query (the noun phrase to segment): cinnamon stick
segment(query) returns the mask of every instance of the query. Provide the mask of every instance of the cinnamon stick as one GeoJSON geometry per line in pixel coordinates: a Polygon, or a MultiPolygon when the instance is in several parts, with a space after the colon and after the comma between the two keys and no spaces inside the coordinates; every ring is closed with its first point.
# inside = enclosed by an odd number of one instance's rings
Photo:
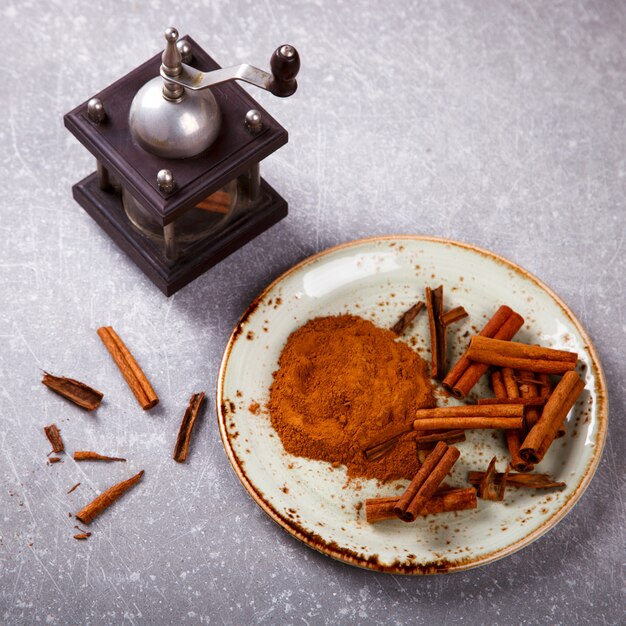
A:
{"type": "MultiPolygon", "coordinates": [[[[539,489],[548,488],[561,488],[566,486],[566,482],[557,482],[547,474],[519,473],[512,473],[508,473],[507,484],[513,486],[539,489]]],[[[472,484],[479,484],[484,476],[485,472],[477,471],[470,471],[468,474],[468,481],[472,484]]],[[[501,473],[494,474],[494,481],[497,486],[505,475],[501,473]]]]}
{"type": "Polygon", "coordinates": [[[413,428],[418,431],[468,429],[520,429],[523,425],[523,417],[497,416],[487,416],[485,417],[454,417],[424,418],[415,420],[413,424],[413,428]]]}
{"type": "MultiPolygon", "coordinates": [[[[520,454],[520,446],[524,437],[524,433],[523,429],[511,429],[505,431],[505,438],[510,457],[510,463],[513,468],[521,472],[533,470],[533,465],[525,460],[520,454]]],[[[514,377],[514,372],[509,368],[505,368],[500,372],[494,372],[492,375],[492,384],[494,388],[494,394],[500,394],[504,393],[509,400],[519,400],[519,389],[514,377]],[[502,385],[498,384],[498,375],[502,381],[502,385]]]]}
{"type": "Polygon", "coordinates": [[[451,447],[440,441],[427,458],[394,508],[395,513],[404,521],[413,521],[420,512],[429,498],[434,494],[460,455],[459,449],[451,447]]]}
{"type": "MultiPolygon", "coordinates": [[[[527,429],[531,428],[538,421],[542,409],[540,408],[547,400],[550,391],[549,384],[541,388],[546,392],[539,396],[537,386],[543,381],[534,382],[532,378],[532,372],[519,371],[516,380],[519,389],[520,395],[522,399],[531,403],[536,400],[540,400],[542,405],[529,406],[526,412],[525,418],[527,429]]],[[[540,376],[547,377],[546,373],[540,376]]]]}
{"type": "Polygon", "coordinates": [[[182,421],[180,427],[173,455],[174,460],[180,463],[185,462],[188,452],[191,435],[205,397],[204,391],[192,395],[182,421]]]}
{"type": "Polygon", "coordinates": [[[429,321],[431,352],[431,376],[439,381],[445,376],[447,348],[446,341],[446,330],[442,321],[442,317],[444,313],[443,304],[443,286],[441,285],[433,290],[427,286],[425,291],[426,295],[426,304],[429,321]]]}
{"type": "Polygon", "coordinates": [[[159,401],[158,397],[142,370],[123,342],[111,326],[98,328],[97,332],[99,336],[126,380],[131,390],[144,410],[152,409],[159,401]]]}
{"type": "Polygon", "coordinates": [[[143,470],[130,478],[114,485],[101,494],[77,513],[76,518],[85,524],[89,524],[99,515],[142,479],[144,472],[143,470]]]}
{"type": "Polygon", "coordinates": [[[457,429],[417,437],[414,439],[417,450],[426,450],[435,447],[437,443],[441,441],[449,445],[453,443],[458,443],[466,440],[465,432],[461,429],[457,429]]]}
{"type": "Polygon", "coordinates": [[[44,431],[52,447],[54,453],[60,453],[64,451],[64,445],[60,433],[60,431],[56,425],[57,424],[51,424],[51,425],[44,427],[44,431]]]}
{"type": "MultiPolygon", "coordinates": [[[[524,413],[524,406],[520,405],[502,404],[496,404],[494,405],[468,405],[448,407],[439,407],[424,409],[419,409],[414,412],[414,417],[418,420],[425,418],[464,417],[491,417],[495,416],[506,417],[523,417],[524,413]]],[[[420,430],[419,425],[414,424],[415,429],[420,430]]]]}
{"type": "Polygon", "coordinates": [[[414,415],[417,419],[408,425],[404,424],[389,432],[385,440],[374,443],[364,450],[365,457],[370,461],[375,461],[391,451],[400,438],[411,431],[456,430],[467,428],[521,428],[524,411],[524,406],[501,405],[483,406],[471,405],[455,407],[440,407],[429,409],[422,409],[415,411],[414,415]],[[515,421],[507,421],[513,417],[515,421]]]}
{"type": "Polygon", "coordinates": [[[446,327],[461,320],[468,316],[467,311],[462,306],[458,306],[451,309],[444,313],[441,317],[441,321],[444,327],[446,327]]]}
{"type": "Polygon", "coordinates": [[[542,460],[569,412],[584,388],[585,384],[575,371],[568,371],[561,379],[550,396],[538,421],[532,428],[521,445],[520,452],[523,458],[536,464],[542,460]]]}
{"type": "Polygon", "coordinates": [[[105,461],[109,462],[116,461],[126,462],[125,458],[114,457],[102,455],[98,453],[91,451],[75,451],[72,458],[76,461],[105,461]]]}
{"type": "Polygon", "coordinates": [[[411,324],[425,306],[424,301],[419,301],[412,306],[405,312],[402,315],[394,325],[391,330],[398,336],[402,335],[404,332],[411,324]]]}
{"type": "MultiPolygon", "coordinates": [[[[447,391],[459,399],[465,397],[487,370],[488,366],[470,361],[466,351],[449,371],[442,384],[447,391]]],[[[503,340],[510,340],[523,325],[524,319],[509,307],[502,305],[480,332],[478,336],[491,337],[496,337],[503,340]]]]}
{"type": "MultiPolygon", "coordinates": [[[[458,489],[447,489],[438,491],[427,501],[419,515],[423,516],[441,513],[472,509],[477,507],[476,491],[472,488],[460,488],[458,489]]],[[[397,518],[394,509],[400,498],[374,498],[365,500],[365,505],[366,521],[369,523],[374,523],[388,519],[397,518]]]]}
{"type": "Polygon", "coordinates": [[[499,486],[496,489],[495,477],[496,473],[495,468],[497,457],[494,456],[491,460],[488,466],[487,471],[482,473],[482,477],[479,483],[478,483],[477,494],[479,498],[494,501],[501,501],[503,500],[509,473],[509,466],[504,474],[501,474],[501,478],[499,482],[499,486]]]}
{"type": "Polygon", "coordinates": [[[443,442],[439,442],[430,453],[418,471],[405,491],[399,499],[394,509],[395,513],[398,517],[402,517],[410,504],[416,496],[428,477],[430,476],[446,453],[448,446],[443,442]]]}
{"type": "Polygon", "coordinates": [[[473,336],[466,354],[470,360],[485,365],[490,365],[520,369],[527,371],[551,374],[561,374],[575,368],[577,362],[578,354],[574,353],[515,342],[478,336],[473,336]]]}
{"type": "Polygon", "coordinates": [[[101,392],[96,390],[81,382],[70,378],[55,376],[45,372],[41,382],[56,393],[89,411],[95,410],[100,404],[104,396],[101,392]]]}

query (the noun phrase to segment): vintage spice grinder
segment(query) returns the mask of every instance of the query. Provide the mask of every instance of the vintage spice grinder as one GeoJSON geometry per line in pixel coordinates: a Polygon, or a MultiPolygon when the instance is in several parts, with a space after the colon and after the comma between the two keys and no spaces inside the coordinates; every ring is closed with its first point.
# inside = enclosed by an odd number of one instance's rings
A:
{"type": "Polygon", "coordinates": [[[242,80],[284,98],[296,92],[300,58],[292,45],[280,45],[270,59],[271,74],[246,64],[222,68],[188,36],[180,40],[175,28],[165,30],[166,49],[64,116],[65,125],[95,157],[98,170],[73,186],[73,197],[162,291],[169,296],[287,215],[287,203],[260,175],[260,161],[286,143],[289,135],[252,97],[233,81],[242,80]]]}

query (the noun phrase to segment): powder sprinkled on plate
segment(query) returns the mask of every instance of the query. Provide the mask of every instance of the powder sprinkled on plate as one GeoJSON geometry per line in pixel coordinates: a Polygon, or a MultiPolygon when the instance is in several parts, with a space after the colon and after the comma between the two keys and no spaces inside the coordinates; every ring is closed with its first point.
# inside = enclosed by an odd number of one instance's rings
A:
{"type": "Polygon", "coordinates": [[[413,477],[419,467],[415,444],[409,436],[399,442],[392,455],[387,455],[376,461],[366,461],[363,451],[372,441],[384,433],[409,423],[415,410],[434,405],[433,390],[424,361],[391,331],[377,327],[371,322],[352,314],[314,318],[291,334],[279,358],[279,368],[274,374],[268,406],[273,426],[278,433],[286,451],[290,454],[347,466],[348,478],[374,478],[383,481],[413,477]]]}

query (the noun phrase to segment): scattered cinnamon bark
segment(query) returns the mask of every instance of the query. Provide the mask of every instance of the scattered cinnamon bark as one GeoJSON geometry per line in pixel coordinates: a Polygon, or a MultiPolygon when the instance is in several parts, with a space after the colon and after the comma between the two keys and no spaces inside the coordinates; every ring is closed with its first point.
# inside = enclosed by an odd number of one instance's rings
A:
{"type": "MultiPolygon", "coordinates": [[[[419,515],[423,516],[441,513],[473,509],[477,507],[476,491],[472,488],[461,488],[459,489],[447,489],[438,491],[426,502],[419,515]]],[[[366,520],[369,524],[389,519],[397,519],[394,509],[400,498],[373,498],[365,500],[365,508],[366,520]]]]}
{"type": "Polygon", "coordinates": [[[454,446],[450,446],[440,441],[427,458],[394,508],[394,512],[404,521],[411,522],[420,514],[426,503],[434,494],[460,455],[460,451],[454,446]]]}
{"type": "Polygon", "coordinates": [[[50,464],[54,464],[62,461],[63,460],[59,457],[52,457],[48,458],[48,463],[50,464]]]}
{"type": "MultiPolygon", "coordinates": [[[[549,488],[561,488],[566,486],[566,482],[560,482],[556,481],[547,474],[521,473],[510,472],[507,477],[507,485],[512,486],[540,489],[549,488]]],[[[485,472],[477,471],[470,471],[468,474],[468,481],[472,484],[479,484],[485,475],[485,472]]],[[[504,473],[495,473],[494,482],[497,486],[503,480],[504,473]]]]}
{"type": "Polygon", "coordinates": [[[41,382],[56,393],[64,397],[79,406],[89,411],[95,410],[100,404],[104,396],[101,392],[96,390],[81,382],[70,378],[55,376],[45,372],[41,382]]]}
{"type": "Polygon", "coordinates": [[[477,494],[479,498],[494,501],[501,501],[503,500],[510,468],[507,464],[507,470],[501,476],[498,487],[496,487],[495,477],[496,475],[495,466],[497,458],[494,456],[491,460],[488,466],[487,471],[482,473],[482,477],[479,483],[478,483],[477,494]]]}
{"type": "Polygon", "coordinates": [[[85,524],[90,524],[93,520],[122,496],[126,492],[139,482],[144,474],[143,470],[130,478],[114,485],[101,494],[77,513],[76,518],[85,524]]]}
{"type": "Polygon", "coordinates": [[[98,453],[91,451],[75,451],[73,457],[75,461],[104,461],[111,462],[115,461],[126,462],[126,458],[115,457],[102,455],[98,453]]]}
{"type": "Polygon", "coordinates": [[[59,453],[64,452],[64,445],[60,433],[60,431],[56,425],[57,424],[51,424],[51,425],[44,427],[44,431],[53,449],[52,451],[55,453],[59,453]]]}
{"type": "Polygon", "coordinates": [[[528,461],[536,464],[540,462],[555,438],[567,415],[584,389],[585,385],[576,372],[568,370],[559,382],[550,396],[538,421],[530,430],[520,448],[520,455],[528,461]]]}
{"type": "Polygon", "coordinates": [[[435,447],[440,441],[449,445],[453,443],[458,443],[466,440],[466,438],[464,430],[457,429],[421,436],[414,439],[417,450],[426,450],[435,447]]]}
{"type": "MultiPolygon", "coordinates": [[[[448,392],[458,398],[464,398],[488,369],[487,365],[470,361],[466,351],[448,373],[444,379],[442,385],[448,392]]],[[[502,305],[479,333],[480,337],[492,337],[503,340],[511,340],[523,324],[525,320],[508,306],[502,305]]]]}
{"type": "Polygon", "coordinates": [[[99,328],[97,332],[99,336],[126,380],[131,390],[141,406],[144,410],[148,410],[154,407],[159,401],[158,397],[144,373],[136,361],[123,342],[111,326],[99,328]]]}
{"type": "Polygon", "coordinates": [[[73,538],[77,540],[84,540],[88,539],[91,535],[91,533],[89,532],[86,532],[82,533],[78,533],[73,535],[73,538]]]}
{"type": "Polygon", "coordinates": [[[441,321],[444,327],[446,327],[461,320],[468,316],[467,312],[462,306],[458,306],[451,309],[444,313],[441,317],[441,321]]]}
{"type": "Polygon", "coordinates": [[[79,482],[77,483],[69,489],[66,493],[69,494],[71,493],[81,485],[81,483],[79,482]]]}
{"type": "Polygon", "coordinates": [[[200,392],[192,395],[181,423],[173,455],[174,460],[180,463],[185,462],[187,457],[191,435],[196,421],[201,409],[205,396],[205,392],[200,392]]]}
{"type": "Polygon", "coordinates": [[[558,350],[493,338],[475,336],[471,338],[466,355],[472,361],[488,365],[513,368],[533,372],[551,374],[562,374],[567,371],[575,369],[578,357],[577,353],[558,350]]]}
{"type": "Polygon", "coordinates": [[[431,376],[440,381],[445,376],[447,348],[446,337],[446,329],[442,321],[444,312],[443,293],[443,286],[441,285],[434,290],[427,286],[425,291],[426,297],[426,305],[429,321],[431,353],[431,376]]]}
{"type": "Polygon", "coordinates": [[[412,323],[420,312],[424,309],[425,305],[423,301],[419,301],[412,306],[405,312],[402,315],[394,325],[391,330],[398,336],[402,335],[405,331],[412,323]]]}

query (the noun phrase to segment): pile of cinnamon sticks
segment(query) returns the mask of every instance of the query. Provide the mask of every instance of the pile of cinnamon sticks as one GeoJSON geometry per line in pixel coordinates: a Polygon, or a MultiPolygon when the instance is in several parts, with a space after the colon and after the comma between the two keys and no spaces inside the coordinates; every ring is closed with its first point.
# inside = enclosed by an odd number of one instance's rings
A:
{"type": "MultiPolygon", "coordinates": [[[[421,515],[476,508],[476,497],[491,500],[503,500],[507,485],[531,488],[551,488],[566,486],[544,474],[531,473],[535,465],[541,462],[554,440],[563,434],[566,417],[586,385],[575,370],[578,360],[577,353],[511,341],[524,324],[524,318],[507,306],[501,306],[478,334],[470,338],[467,350],[446,373],[446,326],[468,315],[461,306],[444,313],[442,286],[432,290],[426,287],[426,297],[431,345],[431,374],[454,398],[465,398],[489,369],[494,398],[479,398],[477,404],[417,410],[409,425],[364,450],[367,459],[373,461],[391,452],[399,439],[412,432],[418,451],[431,450],[402,498],[378,498],[366,500],[366,521],[373,522],[396,517],[408,522],[421,515]],[[460,452],[447,444],[464,441],[466,429],[499,429],[503,431],[510,459],[505,472],[497,472],[495,456],[484,472],[470,471],[468,479],[474,487],[453,489],[442,486],[444,477],[452,467],[460,452]]],[[[414,305],[391,329],[399,335],[405,331],[423,306],[414,305]]]]}

